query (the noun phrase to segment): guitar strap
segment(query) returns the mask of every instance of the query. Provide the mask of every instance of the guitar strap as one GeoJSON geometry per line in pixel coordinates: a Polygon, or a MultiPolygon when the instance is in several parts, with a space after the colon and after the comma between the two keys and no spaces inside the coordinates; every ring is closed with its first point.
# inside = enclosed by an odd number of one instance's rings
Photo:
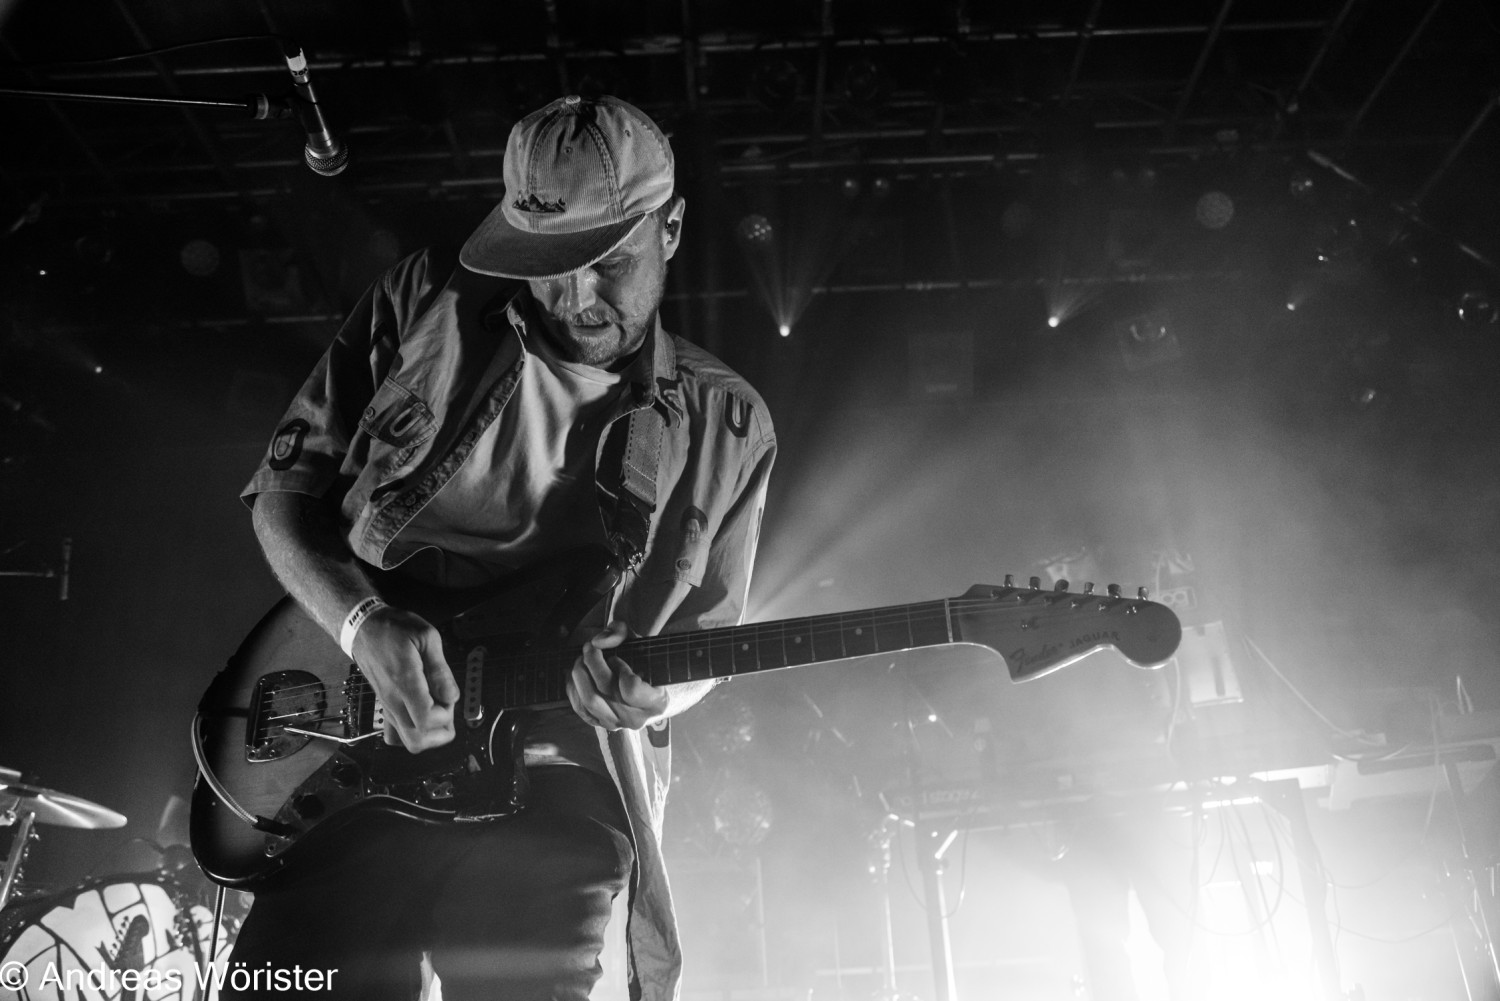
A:
{"type": "Polygon", "coordinates": [[[656,509],[656,488],[663,433],[667,422],[659,403],[645,401],[638,384],[632,384],[638,395],[636,406],[624,421],[615,421],[610,427],[601,453],[597,477],[597,494],[608,542],[621,572],[638,568],[643,558],[650,531],[651,518],[656,509]]]}

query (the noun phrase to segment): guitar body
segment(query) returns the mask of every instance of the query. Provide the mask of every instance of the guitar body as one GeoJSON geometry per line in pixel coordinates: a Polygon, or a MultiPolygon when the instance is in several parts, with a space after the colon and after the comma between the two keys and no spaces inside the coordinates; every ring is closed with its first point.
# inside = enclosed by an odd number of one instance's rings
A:
{"type": "Polygon", "coordinates": [[[465,696],[455,711],[456,740],[444,747],[416,754],[383,742],[382,708],[361,673],[339,647],[291,598],[283,598],[255,626],[201,698],[194,734],[201,774],[194,790],[190,819],[192,849],[205,874],[225,885],[254,891],[275,883],[294,861],[368,814],[381,811],[429,822],[494,820],[523,808],[525,792],[524,771],[520,766],[526,712],[490,710],[483,697],[484,662],[493,656],[547,650],[562,656],[565,638],[598,598],[595,582],[610,570],[607,552],[587,549],[479,591],[419,593],[388,579],[380,588],[392,602],[420,613],[443,633],[445,655],[465,696]]]}

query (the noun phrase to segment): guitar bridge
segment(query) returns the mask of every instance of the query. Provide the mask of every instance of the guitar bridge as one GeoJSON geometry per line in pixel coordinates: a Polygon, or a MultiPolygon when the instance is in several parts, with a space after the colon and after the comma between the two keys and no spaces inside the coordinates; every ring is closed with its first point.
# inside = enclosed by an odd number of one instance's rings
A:
{"type": "Polygon", "coordinates": [[[263,675],[256,681],[246,721],[245,756],[252,763],[278,760],[294,753],[306,745],[311,736],[322,735],[314,728],[331,721],[342,722],[338,716],[328,717],[327,695],[324,686],[316,675],[303,671],[278,671],[263,675]]]}

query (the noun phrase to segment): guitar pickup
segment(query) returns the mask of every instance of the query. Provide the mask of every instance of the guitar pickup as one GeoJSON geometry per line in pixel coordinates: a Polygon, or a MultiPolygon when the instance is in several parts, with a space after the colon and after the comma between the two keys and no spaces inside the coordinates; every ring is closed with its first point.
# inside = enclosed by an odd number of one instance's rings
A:
{"type": "Polygon", "coordinates": [[[463,717],[467,725],[472,728],[480,725],[484,719],[483,691],[482,686],[483,672],[487,649],[484,645],[477,645],[470,648],[465,656],[465,674],[463,700],[463,717]]]}

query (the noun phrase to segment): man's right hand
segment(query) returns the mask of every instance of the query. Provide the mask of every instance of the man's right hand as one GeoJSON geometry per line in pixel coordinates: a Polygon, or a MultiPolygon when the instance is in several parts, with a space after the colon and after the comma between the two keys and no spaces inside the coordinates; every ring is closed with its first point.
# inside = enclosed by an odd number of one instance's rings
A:
{"type": "Polygon", "coordinates": [[[440,633],[416,613],[386,605],[375,610],[359,627],[352,645],[354,658],[383,704],[387,744],[400,743],[413,753],[445,745],[454,739],[454,710],[460,691],[443,654],[440,633]]]}

